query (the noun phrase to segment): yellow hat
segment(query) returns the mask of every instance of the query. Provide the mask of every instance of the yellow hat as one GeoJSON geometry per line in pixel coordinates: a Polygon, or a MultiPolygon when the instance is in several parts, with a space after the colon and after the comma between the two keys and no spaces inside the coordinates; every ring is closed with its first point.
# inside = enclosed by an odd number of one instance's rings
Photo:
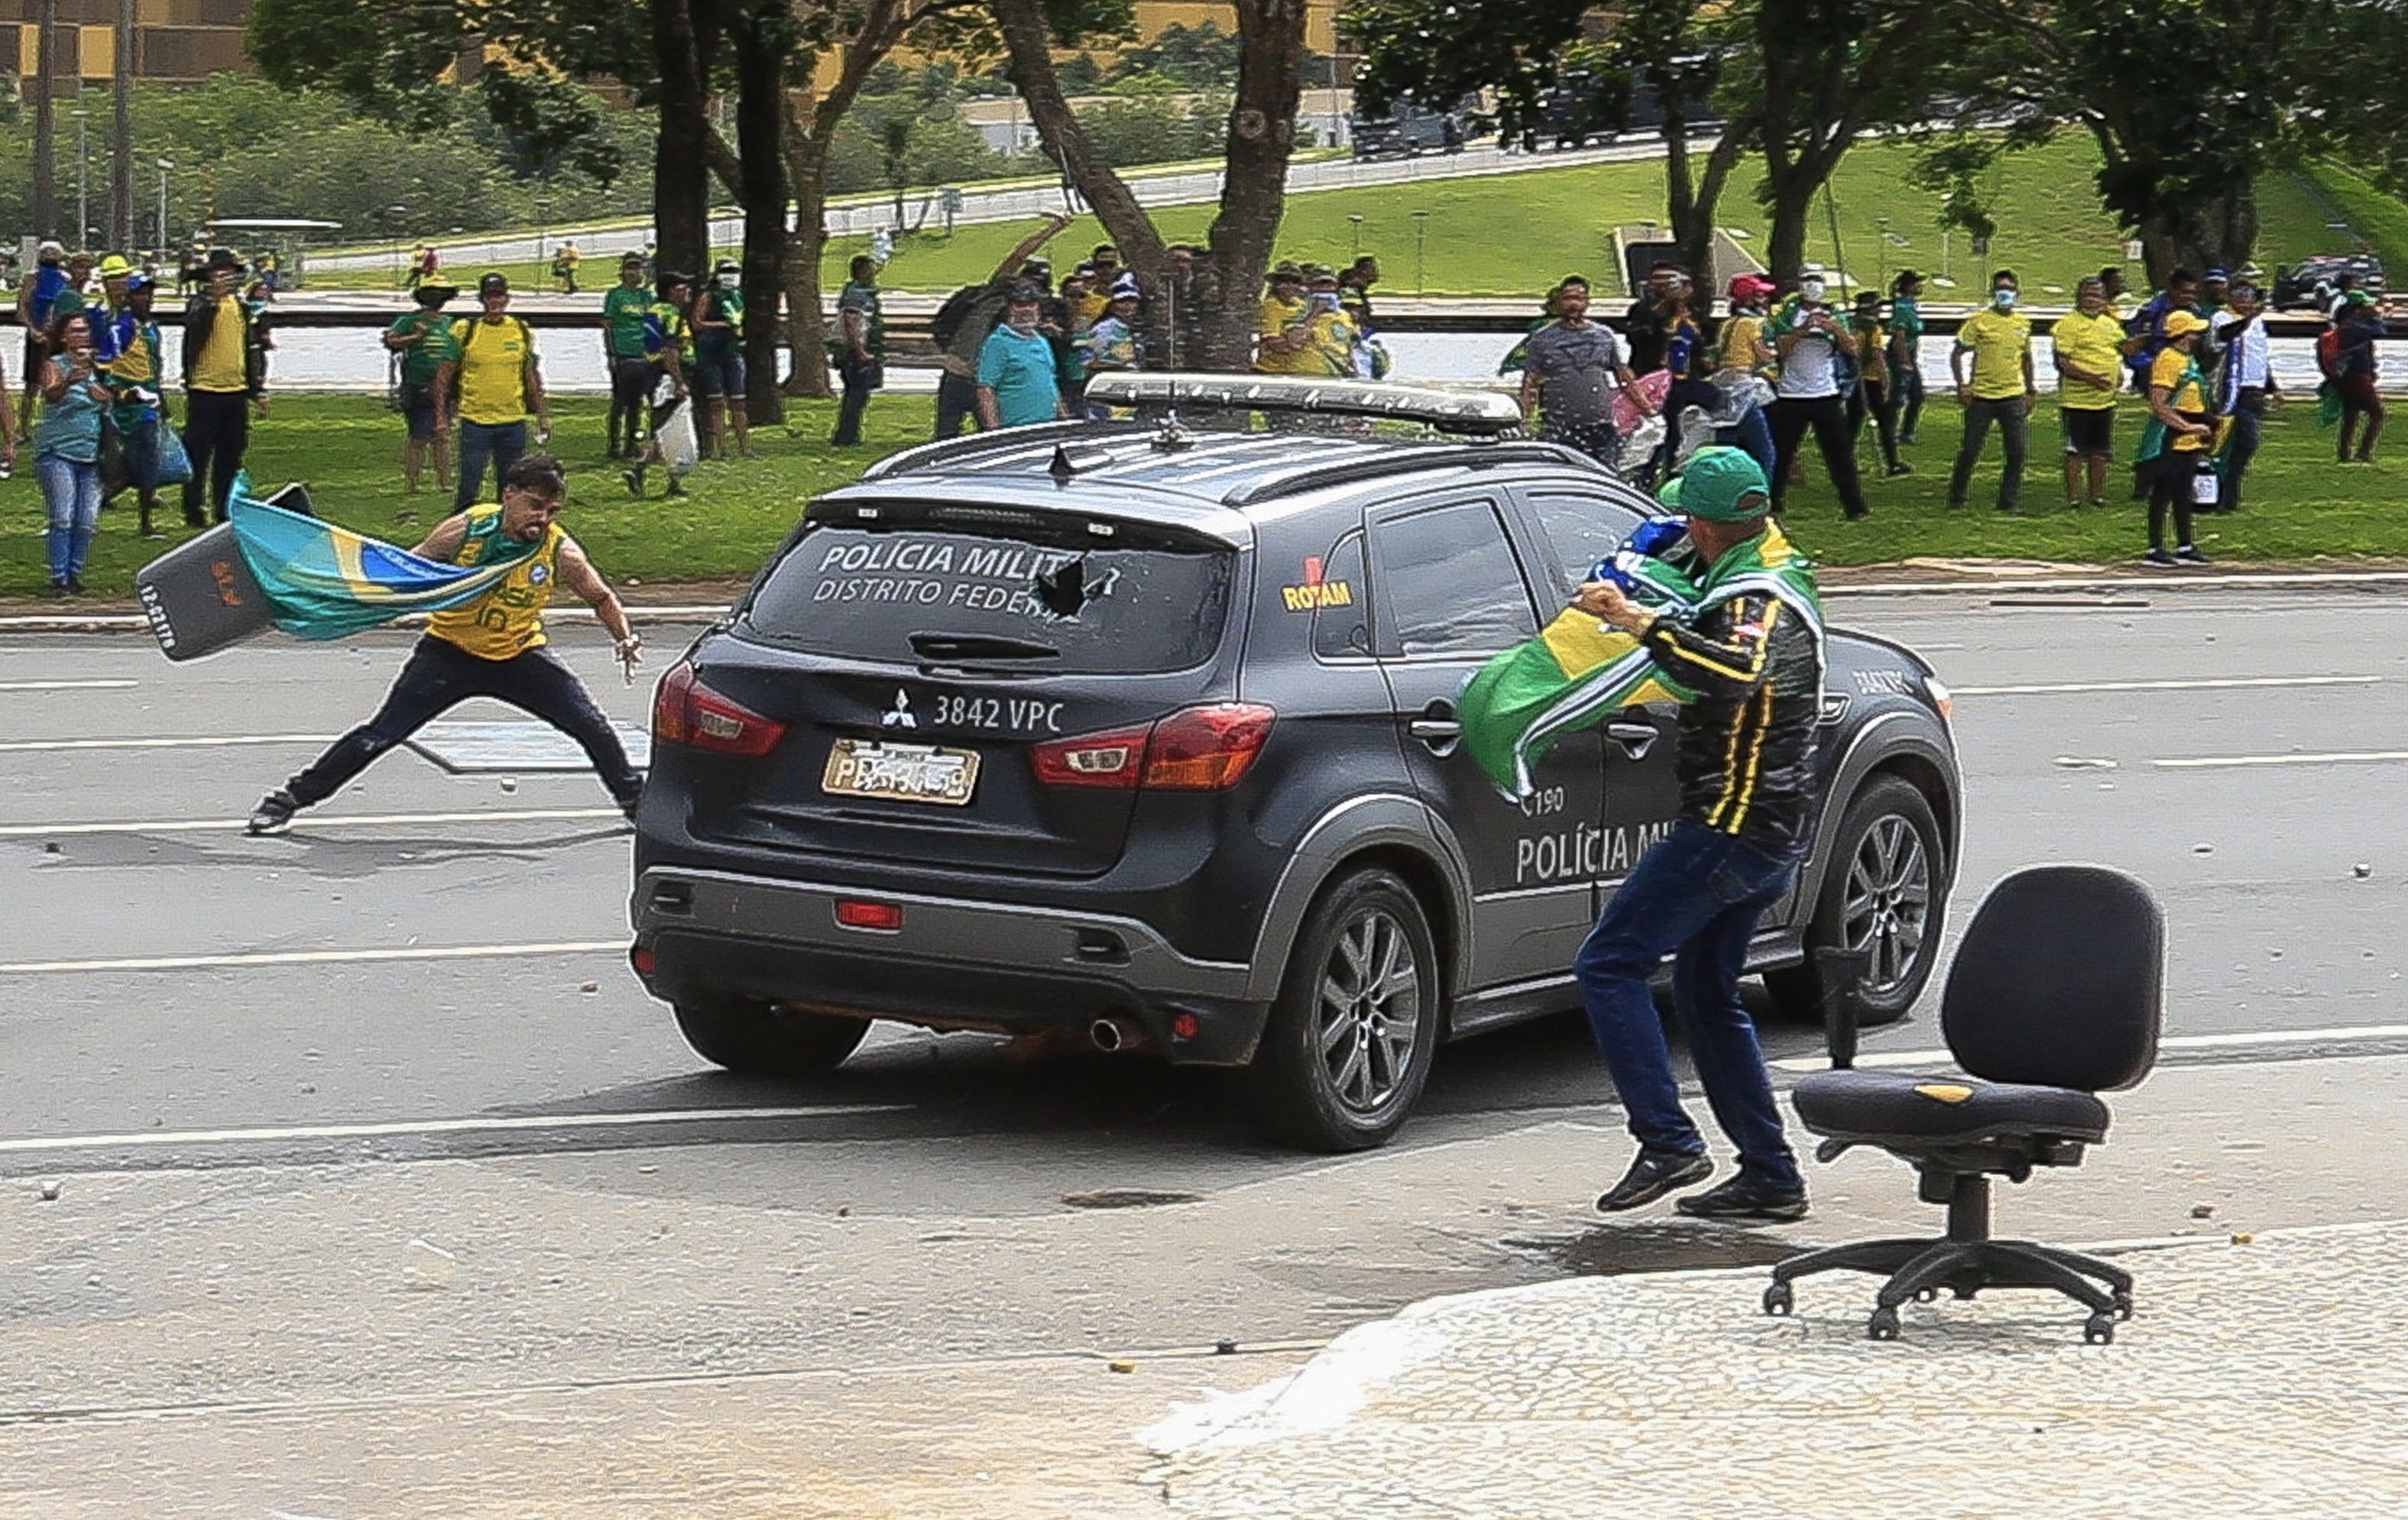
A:
{"type": "Polygon", "coordinates": [[[2210,323],[2195,313],[2186,310],[2174,310],[2164,319],[2164,332],[2169,338],[2177,338],[2190,334],[2208,330],[2210,323]]]}
{"type": "Polygon", "coordinates": [[[99,275],[103,280],[126,277],[136,272],[133,264],[122,255],[110,254],[102,260],[98,268],[99,275]]]}

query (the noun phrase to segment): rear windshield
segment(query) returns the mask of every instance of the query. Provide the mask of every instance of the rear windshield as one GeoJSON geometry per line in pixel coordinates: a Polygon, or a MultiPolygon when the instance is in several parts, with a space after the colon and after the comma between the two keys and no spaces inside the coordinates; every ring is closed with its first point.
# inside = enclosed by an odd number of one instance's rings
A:
{"type": "Polygon", "coordinates": [[[1086,519],[1002,509],[883,507],[885,522],[812,521],[772,567],[743,614],[747,631],[766,641],[811,652],[891,662],[992,666],[1018,670],[1131,675],[1184,669],[1206,662],[1220,643],[1231,598],[1236,555],[1229,546],[1137,524],[1113,522],[1105,537],[1086,519]]]}

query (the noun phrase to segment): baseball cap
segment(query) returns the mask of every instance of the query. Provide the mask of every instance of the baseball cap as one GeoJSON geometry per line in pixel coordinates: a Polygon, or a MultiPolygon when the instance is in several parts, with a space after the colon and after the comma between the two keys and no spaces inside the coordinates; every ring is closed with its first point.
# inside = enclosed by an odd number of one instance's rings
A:
{"type": "Polygon", "coordinates": [[[1768,481],[1759,465],[1743,451],[1729,446],[1708,446],[1698,451],[1689,460],[1683,475],[1661,489],[1657,500],[1668,509],[1703,520],[1721,523],[1747,522],[1765,515],[1770,508],[1768,481]]]}
{"type": "Polygon", "coordinates": [[[714,266],[714,273],[741,273],[741,264],[734,257],[724,257],[718,261],[714,266]]]}
{"type": "Polygon", "coordinates": [[[1124,299],[1141,299],[1141,292],[1136,277],[1130,274],[1124,274],[1116,278],[1109,292],[1110,299],[1116,301],[1124,299]]]}
{"type": "Polygon", "coordinates": [[[44,239],[39,244],[37,250],[37,258],[43,259],[64,257],[64,251],[63,245],[55,239],[44,239]]]}
{"type": "Polygon", "coordinates": [[[1334,267],[1326,264],[1315,263],[1303,265],[1302,272],[1306,280],[1312,283],[1336,282],[1338,277],[1334,267]]]}
{"type": "Polygon", "coordinates": [[[2179,337],[2189,334],[2207,330],[2210,324],[2206,320],[2188,310],[2175,310],[2165,318],[2164,329],[2168,338],[2179,337]]]}
{"type": "Polygon", "coordinates": [[[152,283],[150,278],[137,270],[129,272],[126,276],[126,289],[128,294],[150,287],[152,283]]]}
{"type": "Polygon", "coordinates": [[[498,270],[485,272],[479,280],[478,290],[480,295],[509,292],[509,284],[506,275],[498,270]]]}
{"type": "Polygon", "coordinates": [[[2216,281],[2227,280],[2229,277],[2227,271],[2221,268],[2209,268],[2202,276],[2202,281],[2216,281]]]}
{"type": "Polygon", "coordinates": [[[241,271],[244,266],[241,260],[230,250],[222,248],[211,248],[206,256],[204,267],[210,271],[222,270],[241,271]]]}

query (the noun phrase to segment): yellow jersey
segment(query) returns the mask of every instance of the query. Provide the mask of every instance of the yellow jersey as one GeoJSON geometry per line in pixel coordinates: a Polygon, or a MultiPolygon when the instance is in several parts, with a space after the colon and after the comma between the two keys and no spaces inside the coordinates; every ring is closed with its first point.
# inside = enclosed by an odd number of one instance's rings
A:
{"type": "Polygon", "coordinates": [[[2024,366],[2030,346],[2030,322],[2026,316],[1985,308],[1965,319],[1956,336],[1957,346],[1973,353],[1970,388],[1975,399],[1997,400],[2024,395],[2027,388],[2024,366]]]}
{"type": "MultiPolygon", "coordinates": [[[[2170,344],[2157,354],[2151,368],[2149,386],[2152,391],[2162,389],[2168,393],[2168,408],[2192,421],[2209,422],[2205,396],[2193,356],[2170,344]]],[[[2166,446],[2174,452],[2194,452],[2207,449],[2214,433],[2197,435],[2170,432],[2166,446]]]]}
{"type": "Polygon", "coordinates": [[[242,394],[248,390],[241,298],[229,294],[220,299],[210,331],[200,353],[190,361],[187,372],[188,389],[217,394],[242,394]]]}
{"type": "MultiPolygon", "coordinates": [[[[1260,304],[1259,337],[1267,340],[1283,337],[1292,328],[1305,323],[1312,315],[1309,303],[1303,300],[1286,301],[1267,295],[1260,304]]],[[[1319,356],[1308,346],[1292,352],[1278,352],[1264,349],[1258,352],[1254,367],[1259,373],[1320,375],[1327,373],[1319,356]]]]}
{"type": "MultiPolygon", "coordinates": [[[[541,616],[556,583],[558,549],[567,536],[556,521],[547,525],[545,537],[536,550],[515,565],[502,583],[473,602],[429,615],[428,632],[474,656],[500,662],[539,647],[549,641],[541,616]]],[[[466,566],[480,564],[503,538],[501,506],[489,505],[470,509],[466,536],[452,563],[466,566]]]]}
{"type": "Polygon", "coordinates": [[[525,367],[536,354],[530,327],[521,319],[506,316],[496,323],[480,318],[453,321],[450,331],[458,353],[458,415],[466,421],[486,425],[501,425],[523,422],[533,408],[525,379],[525,367]]]}
{"type": "MultiPolygon", "coordinates": [[[[2125,336],[2121,323],[2111,309],[2093,317],[2075,311],[2057,320],[2052,334],[2056,354],[2062,360],[2119,383],[2125,367],[2121,348],[2125,336]]],[[[2117,406],[2115,386],[2104,389],[2062,376],[2059,388],[2060,405],[2064,409],[2100,410],[2117,406]]]]}

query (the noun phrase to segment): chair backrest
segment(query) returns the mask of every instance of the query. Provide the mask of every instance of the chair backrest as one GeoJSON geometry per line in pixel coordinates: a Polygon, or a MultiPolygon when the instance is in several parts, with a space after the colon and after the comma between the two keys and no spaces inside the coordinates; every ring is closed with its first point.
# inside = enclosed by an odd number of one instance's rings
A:
{"type": "Polygon", "coordinates": [[[1957,949],[1943,995],[1942,1024],[1947,1046],[1967,1072],[1987,1081],[2048,1085],[2093,1092],[2129,1087],[2154,1066],[2162,1015],[2165,939],[2162,914],[2149,888],[2132,876],[2099,866],[2054,865],[2025,868],[2000,880],[1982,903],[1957,949]]]}

